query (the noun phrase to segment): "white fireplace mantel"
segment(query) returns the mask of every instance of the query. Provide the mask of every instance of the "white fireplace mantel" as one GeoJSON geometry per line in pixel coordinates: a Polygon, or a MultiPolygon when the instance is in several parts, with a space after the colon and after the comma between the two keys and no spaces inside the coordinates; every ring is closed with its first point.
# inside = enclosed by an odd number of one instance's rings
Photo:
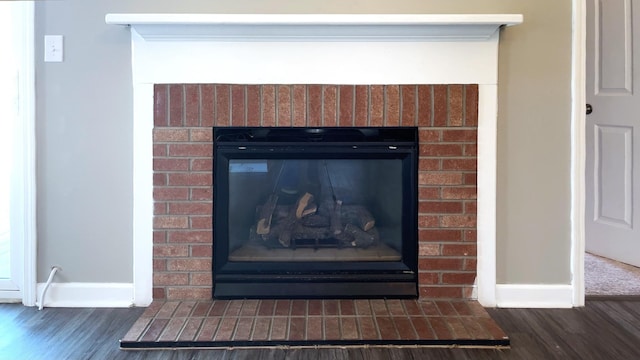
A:
{"type": "Polygon", "coordinates": [[[522,14],[432,14],[410,15],[380,15],[362,14],[354,15],[338,14],[332,15],[320,14],[141,14],[107,14],[106,19],[107,24],[131,25],[146,41],[179,40],[252,40],[273,39],[294,41],[299,39],[338,40],[366,39],[373,40],[421,40],[426,41],[449,40],[487,40],[494,35],[499,27],[522,23],[522,14]]]}
{"type": "Polygon", "coordinates": [[[107,14],[107,24],[131,26],[132,43],[133,113],[133,254],[134,258],[133,305],[148,305],[152,299],[152,268],[153,188],[152,176],[153,84],[162,83],[308,84],[479,84],[478,126],[477,298],[485,306],[496,306],[496,158],[498,62],[498,45],[501,27],[520,24],[523,20],[521,14],[344,15],[266,15],[176,14],[107,14]]]}

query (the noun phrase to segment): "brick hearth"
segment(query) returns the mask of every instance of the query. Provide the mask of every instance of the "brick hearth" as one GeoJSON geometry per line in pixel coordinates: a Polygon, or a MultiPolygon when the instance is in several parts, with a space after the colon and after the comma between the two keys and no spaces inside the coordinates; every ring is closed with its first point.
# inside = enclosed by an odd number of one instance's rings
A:
{"type": "Polygon", "coordinates": [[[418,126],[420,133],[419,190],[419,286],[421,299],[445,298],[452,299],[469,298],[476,275],[476,174],[478,103],[478,85],[289,85],[163,84],[154,86],[153,166],[154,170],[153,299],[184,300],[202,300],[211,298],[212,212],[212,126],[418,126]]]}

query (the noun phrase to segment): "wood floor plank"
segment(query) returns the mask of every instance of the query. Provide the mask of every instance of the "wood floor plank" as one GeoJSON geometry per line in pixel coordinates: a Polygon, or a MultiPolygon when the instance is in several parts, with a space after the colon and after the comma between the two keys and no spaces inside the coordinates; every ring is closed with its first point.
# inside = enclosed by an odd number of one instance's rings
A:
{"type": "Polygon", "coordinates": [[[121,351],[118,347],[118,340],[122,338],[144,310],[140,308],[122,309],[74,309],[46,308],[41,311],[15,304],[0,304],[0,359],[73,359],[122,359],[126,360],[149,359],[175,360],[190,359],[238,360],[255,359],[270,359],[279,360],[302,359],[317,360],[376,359],[459,359],[463,360],[504,359],[639,359],[640,353],[640,301],[599,301],[587,301],[586,308],[557,310],[549,309],[490,309],[489,314],[505,331],[511,339],[512,349],[476,349],[386,348],[288,349],[284,348],[217,350],[188,350],[121,351]]]}

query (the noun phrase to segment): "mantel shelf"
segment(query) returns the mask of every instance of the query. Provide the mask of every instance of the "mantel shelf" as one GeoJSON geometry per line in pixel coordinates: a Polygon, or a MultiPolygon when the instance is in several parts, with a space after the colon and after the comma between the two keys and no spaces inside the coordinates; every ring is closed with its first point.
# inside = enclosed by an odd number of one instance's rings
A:
{"type": "Polygon", "coordinates": [[[148,41],[187,40],[248,41],[303,41],[308,39],[333,41],[368,40],[403,41],[482,41],[490,39],[500,27],[520,24],[523,20],[522,14],[400,14],[394,15],[352,14],[124,14],[107,14],[105,20],[107,24],[131,26],[143,38],[148,41]]]}

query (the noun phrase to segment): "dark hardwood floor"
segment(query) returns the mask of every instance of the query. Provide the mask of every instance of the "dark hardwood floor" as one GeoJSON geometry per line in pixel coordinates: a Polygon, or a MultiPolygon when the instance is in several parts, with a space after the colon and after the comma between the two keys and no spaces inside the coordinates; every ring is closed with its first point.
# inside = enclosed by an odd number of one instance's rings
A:
{"type": "Polygon", "coordinates": [[[369,360],[386,359],[627,359],[640,359],[640,301],[621,301],[599,300],[588,301],[586,307],[575,309],[490,309],[490,313],[511,338],[512,349],[480,349],[380,348],[310,349],[271,349],[128,351],[119,350],[118,342],[144,310],[140,308],[124,309],[76,309],[46,308],[42,311],[13,304],[0,304],[0,359],[20,360],[33,359],[250,359],[365,359],[369,360]]]}

